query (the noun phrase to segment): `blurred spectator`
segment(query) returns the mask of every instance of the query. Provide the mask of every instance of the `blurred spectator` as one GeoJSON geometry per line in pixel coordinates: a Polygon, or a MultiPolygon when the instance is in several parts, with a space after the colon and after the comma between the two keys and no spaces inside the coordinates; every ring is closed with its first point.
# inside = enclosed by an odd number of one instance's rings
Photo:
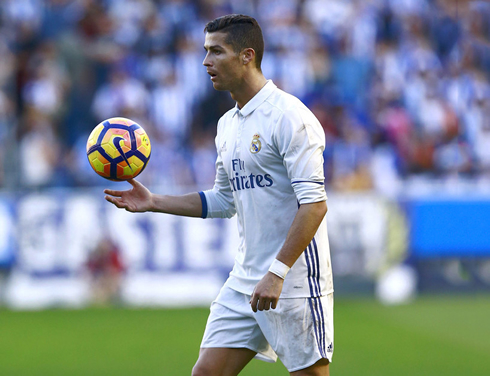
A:
{"type": "Polygon", "coordinates": [[[187,97],[184,86],[178,84],[175,74],[169,74],[167,77],[163,78],[161,83],[153,90],[152,94],[151,107],[150,111],[153,122],[157,125],[157,129],[161,132],[162,136],[176,143],[176,147],[183,145],[185,140],[189,133],[190,115],[189,108],[191,108],[191,103],[187,97]]]}
{"type": "Polygon", "coordinates": [[[214,139],[210,133],[206,133],[202,133],[193,135],[191,166],[195,183],[199,187],[205,187],[210,188],[214,185],[215,173],[215,163],[217,155],[214,139]]]}
{"type": "Polygon", "coordinates": [[[393,147],[388,149],[394,153],[395,162],[401,175],[406,174],[411,156],[411,135],[415,132],[414,125],[406,109],[397,101],[393,101],[384,103],[384,107],[381,107],[377,115],[378,137],[382,139],[374,142],[384,141],[393,147]]]}
{"type": "Polygon", "coordinates": [[[90,255],[87,262],[87,266],[90,276],[93,298],[93,302],[98,305],[104,305],[116,302],[119,297],[121,280],[125,268],[122,261],[119,249],[110,239],[104,237],[97,245],[90,255]]]}
{"type": "Polygon", "coordinates": [[[316,32],[331,41],[335,41],[342,33],[345,25],[349,25],[348,21],[356,8],[351,0],[334,0],[326,2],[321,0],[305,0],[303,8],[303,17],[312,23],[316,32]]]}
{"type": "Polygon", "coordinates": [[[143,27],[144,22],[149,19],[150,15],[155,13],[156,9],[155,4],[149,0],[121,0],[109,2],[107,12],[112,21],[114,29],[113,36],[115,42],[128,47],[132,47],[138,42],[145,31],[143,27]]]}
{"type": "Polygon", "coordinates": [[[19,146],[19,155],[21,184],[27,187],[36,188],[50,186],[55,182],[56,178],[57,170],[60,160],[61,144],[50,118],[33,107],[29,107],[26,111],[24,116],[21,120],[21,130],[19,146]]]}
{"type": "Polygon", "coordinates": [[[206,83],[209,83],[209,78],[204,67],[201,65],[204,58],[203,53],[203,40],[197,42],[188,35],[182,35],[177,37],[176,42],[176,52],[174,68],[177,82],[181,87],[184,93],[183,99],[187,104],[191,106],[201,99],[206,90],[206,83]]]}
{"type": "Polygon", "coordinates": [[[467,135],[469,143],[473,152],[473,156],[476,163],[476,167],[483,173],[488,176],[490,172],[490,96],[486,93],[480,93],[472,102],[468,110],[463,119],[467,130],[467,135]]]}
{"type": "Polygon", "coordinates": [[[368,190],[372,188],[372,183],[369,171],[371,152],[366,130],[355,118],[352,113],[342,111],[337,119],[338,132],[339,138],[332,146],[332,185],[334,189],[349,191],[368,190]]]}
{"type": "Polygon", "coordinates": [[[123,70],[117,69],[111,72],[108,83],[99,88],[95,95],[93,105],[93,110],[94,114],[99,121],[112,117],[119,116],[130,118],[145,115],[148,107],[149,95],[145,87],[141,81],[131,77],[123,70]]]}
{"type": "Polygon", "coordinates": [[[489,138],[488,134],[490,59],[490,5],[487,1],[427,0],[301,0],[244,2],[235,0],[73,0],[7,0],[0,3],[0,185],[34,188],[64,185],[83,186],[101,181],[85,165],[84,145],[87,135],[98,122],[108,117],[121,116],[137,119],[149,132],[153,145],[152,160],[142,178],[155,185],[165,184],[168,189],[182,185],[210,184],[213,175],[215,151],[213,141],[217,119],[234,105],[228,94],[215,92],[203,67],[203,27],[209,19],[231,12],[244,12],[256,17],[262,25],[266,43],[263,72],[281,87],[303,99],[319,117],[326,132],[325,168],[326,184],[337,190],[372,189],[395,195],[404,179],[461,179],[485,176],[490,172],[489,138]],[[5,173],[5,153],[19,160],[18,172],[5,173]]]}
{"type": "Polygon", "coordinates": [[[66,68],[63,63],[59,58],[58,51],[52,42],[43,42],[38,47],[28,61],[27,70],[27,79],[23,89],[22,98],[25,105],[33,108],[49,117],[55,118],[60,116],[64,103],[63,99],[67,91],[69,84],[66,68]]]}

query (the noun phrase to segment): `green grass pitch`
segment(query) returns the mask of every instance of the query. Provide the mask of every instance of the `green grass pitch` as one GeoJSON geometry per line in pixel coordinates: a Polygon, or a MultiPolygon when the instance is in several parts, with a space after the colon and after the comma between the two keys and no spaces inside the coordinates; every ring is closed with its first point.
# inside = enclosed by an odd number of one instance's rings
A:
{"type": "MultiPolygon", "coordinates": [[[[11,376],[102,375],[106,376],[139,375],[189,375],[197,356],[200,341],[208,313],[207,309],[138,310],[134,309],[93,309],[75,311],[51,310],[36,312],[14,312],[4,309],[0,310],[0,375],[11,376]]],[[[443,376],[454,375],[490,375],[490,296],[468,297],[423,297],[408,306],[386,307],[372,300],[359,300],[337,299],[335,303],[335,351],[331,371],[332,375],[394,376],[411,375],[443,376]]],[[[253,360],[240,375],[263,376],[287,375],[281,363],[271,364],[253,360]]]]}

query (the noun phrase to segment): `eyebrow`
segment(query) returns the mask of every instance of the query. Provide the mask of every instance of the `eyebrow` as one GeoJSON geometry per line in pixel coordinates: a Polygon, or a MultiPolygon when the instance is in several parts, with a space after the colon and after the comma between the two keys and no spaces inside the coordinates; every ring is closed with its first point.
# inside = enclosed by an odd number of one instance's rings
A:
{"type": "Polygon", "coordinates": [[[213,45],[206,47],[205,45],[203,46],[206,51],[216,49],[223,49],[223,47],[219,45],[213,45]]]}

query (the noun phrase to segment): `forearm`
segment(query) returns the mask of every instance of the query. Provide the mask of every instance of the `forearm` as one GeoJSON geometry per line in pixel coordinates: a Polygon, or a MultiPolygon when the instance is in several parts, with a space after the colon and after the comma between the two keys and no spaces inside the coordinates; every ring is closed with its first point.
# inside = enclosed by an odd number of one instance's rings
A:
{"type": "Polygon", "coordinates": [[[288,232],[285,242],[283,246],[275,258],[290,267],[294,264],[299,257],[304,251],[313,238],[327,211],[327,205],[325,201],[314,203],[301,205],[288,232]]]}
{"type": "Polygon", "coordinates": [[[152,207],[151,211],[183,216],[194,217],[200,217],[202,214],[202,202],[199,193],[195,192],[189,194],[178,196],[152,194],[152,207]]]}
{"type": "MultiPolygon", "coordinates": [[[[326,202],[317,202],[319,203],[305,204],[301,205],[295,217],[287,235],[285,243],[275,258],[291,268],[295,262],[304,251],[313,238],[327,211],[327,207],[326,202]]],[[[284,281],[284,277],[272,270],[266,274],[256,286],[250,300],[251,307],[254,312],[265,310],[275,309],[281,293],[284,281]]]]}

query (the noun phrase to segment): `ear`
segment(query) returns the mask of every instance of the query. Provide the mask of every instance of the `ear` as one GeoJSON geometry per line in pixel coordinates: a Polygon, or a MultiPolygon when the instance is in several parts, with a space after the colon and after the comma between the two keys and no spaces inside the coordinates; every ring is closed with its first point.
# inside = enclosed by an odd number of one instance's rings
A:
{"type": "Polygon", "coordinates": [[[255,58],[255,50],[252,48],[245,48],[247,49],[243,49],[240,54],[242,61],[242,62],[244,65],[248,64],[254,60],[255,58]]]}

